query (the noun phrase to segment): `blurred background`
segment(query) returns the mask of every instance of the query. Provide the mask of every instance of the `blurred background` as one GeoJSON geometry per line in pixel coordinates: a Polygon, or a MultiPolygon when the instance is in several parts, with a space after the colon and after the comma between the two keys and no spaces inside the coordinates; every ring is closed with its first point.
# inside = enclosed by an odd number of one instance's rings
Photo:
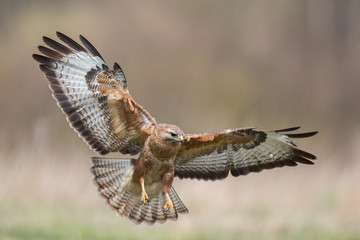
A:
{"type": "Polygon", "coordinates": [[[360,211],[360,97],[360,2],[355,0],[328,0],[216,1],[210,0],[182,1],[10,1],[0,0],[0,7],[0,179],[0,239],[264,239],[360,239],[360,211]],[[91,156],[95,156],[69,126],[52,97],[46,80],[31,56],[42,42],[43,35],[56,39],[55,31],[60,31],[77,40],[79,33],[87,37],[111,66],[115,60],[121,65],[127,78],[130,91],[135,100],[142,105],[160,122],[177,124],[186,132],[198,132],[240,127],[260,127],[264,129],[277,129],[301,125],[304,131],[321,131],[314,137],[296,142],[300,147],[318,156],[315,166],[302,165],[295,168],[283,168],[217,182],[175,180],[174,186],[191,213],[179,217],[178,221],[154,226],[136,225],[104,208],[104,200],[97,196],[89,170],[91,156]]]}

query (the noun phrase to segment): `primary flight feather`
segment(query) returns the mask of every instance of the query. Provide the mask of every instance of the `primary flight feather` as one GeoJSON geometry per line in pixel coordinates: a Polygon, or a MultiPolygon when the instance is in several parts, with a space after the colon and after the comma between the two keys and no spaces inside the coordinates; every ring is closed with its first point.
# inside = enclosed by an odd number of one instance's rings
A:
{"type": "Polygon", "coordinates": [[[40,68],[45,74],[58,105],[66,115],[70,125],[89,146],[93,150],[102,155],[112,152],[133,155],[139,154],[138,158],[114,159],[96,157],[92,158],[93,166],[91,170],[100,195],[106,199],[106,204],[118,214],[127,217],[136,223],[146,222],[150,224],[157,222],[164,222],[168,219],[176,220],[179,213],[188,213],[187,209],[178,196],[172,186],[174,177],[213,180],[226,178],[230,172],[233,176],[237,176],[272,168],[286,166],[294,166],[298,163],[312,164],[316,157],[310,153],[297,148],[290,138],[303,138],[315,135],[318,132],[290,133],[300,127],[269,131],[263,131],[252,128],[229,129],[217,132],[186,134],[176,125],[158,123],[143,107],[136,103],[129,93],[125,76],[120,66],[116,62],[111,71],[100,54],[88,40],[80,35],[81,45],[58,31],[56,34],[63,44],[43,36],[43,41],[48,46],[38,46],[39,51],[44,55],[33,54],[33,58],[40,63],[40,68]]]}

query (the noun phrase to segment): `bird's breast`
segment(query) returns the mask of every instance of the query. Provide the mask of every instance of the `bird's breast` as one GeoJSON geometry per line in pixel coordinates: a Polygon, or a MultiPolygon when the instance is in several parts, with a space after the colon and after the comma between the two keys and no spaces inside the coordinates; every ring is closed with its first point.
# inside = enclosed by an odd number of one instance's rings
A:
{"type": "Polygon", "coordinates": [[[145,169],[144,174],[145,172],[145,178],[149,178],[150,181],[156,181],[161,180],[162,176],[167,172],[171,171],[173,169],[174,165],[174,159],[167,159],[169,160],[164,159],[158,160],[160,159],[153,158],[151,159],[146,159],[144,163],[145,169]]]}

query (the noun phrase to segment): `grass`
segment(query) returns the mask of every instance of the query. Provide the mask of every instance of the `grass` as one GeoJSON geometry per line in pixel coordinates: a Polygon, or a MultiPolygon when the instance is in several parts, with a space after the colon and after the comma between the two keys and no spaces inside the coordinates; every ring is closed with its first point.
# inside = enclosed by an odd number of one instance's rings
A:
{"type": "Polygon", "coordinates": [[[23,239],[27,240],[58,239],[144,239],[148,240],[163,239],[173,240],[182,239],[257,239],[281,240],[315,239],[360,239],[360,190],[355,183],[360,181],[357,163],[339,171],[336,167],[326,166],[325,161],[319,161],[315,166],[299,166],[295,168],[284,168],[237,178],[229,178],[222,181],[210,182],[183,180],[176,180],[174,185],[179,195],[190,211],[188,215],[180,215],[178,221],[150,226],[145,224],[136,225],[124,218],[118,217],[112,212],[104,208],[104,200],[97,196],[88,169],[90,165],[89,161],[82,160],[85,156],[71,156],[71,152],[59,154],[59,159],[55,156],[45,158],[46,153],[35,155],[21,153],[17,156],[5,156],[0,159],[10,159],[11,161],[0,161],[0,174],[2,181],[0,188],[0,239],[13,240],[23,239]]]}
{"type": "Polygon", "coordinates": [[[358,233],[340,232],[334,232],[330,229],[324,229],[318,224],[310,219],[304,219],[300,226],[294,226],[294,221],[290,220],[288,226],[271,232],[267,231],[262,231],[261,220],[254,228],[249,230],[233,229],[220,229],[213,226],[207,227],[200,223],[198,227],[190,228],[185,228],[180,225],[180,231],[175,224],[163,225],[153,227],[145,226],[136,226],[132,224],[111,216],[105,212],[100,214],[98,210],[96,211],[76,208],[69,206],[23,206],[16,204],[12,206],[7,206],[6,212],[10,210],[13,214],[10,221],[2,217],[0,229],[0,233],[1,239],[74,239],[146,239],[150,240],[155,239],[259,239],[277,239],[281,240],[292,239],[355,239],[359,239],[358,233]]]}
{"type": "MultiPolygon", "coordinates": [[[[215,208],[213,212],[208,212],[194,206],[190,206],[190,213],[186,215],[181,215],[178,221],[155,226],[136,225],[126,219],[117,217],[110,211],[103,208],[101,204],[88,204],[82,205],[76,202],[65,202],[61,203],[55,202],[31,202],[22,201],[14,201],[2,203],[0,209],[0,239],[40,239],[118,239],[145,239],[149,240],[156,239],[272,239],[285,240],[290,239],[294,240],[299,239],[359,239],[360,233],[356,227],[358,223],[335,218],[334,213],[325,216],[321,209],[316,216],[307,211],[292,211],[287,205],[282,209],[269,208],[267,204],[262,206],[260,201],[256,201],[250,206],[245,205],[232,211],[227,209],[223,212],[215,208]]],[[[328,199],[321,203],[326,203],[328,199]]],[[[274,207],[279,207],[276,203],[274,207]]]]}

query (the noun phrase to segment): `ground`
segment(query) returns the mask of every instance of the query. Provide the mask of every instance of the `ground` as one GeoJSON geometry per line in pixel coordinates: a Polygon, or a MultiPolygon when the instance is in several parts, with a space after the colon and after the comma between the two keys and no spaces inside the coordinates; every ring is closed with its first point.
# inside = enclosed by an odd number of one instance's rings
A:
{"type": "Polygon", "coordinates": [[[354,183],[360,181],[356,164],[339,170],[332,165],[328,167],[325,160],[319,159],[316,165],[277,169],[247,176],[235,178],[231,177],[223,181],[211,182],[192,180],[175,180],[174,185],[179,195],[190,211],[188,215],[180,215],[178,221],[150,226],[134,224],[127,219],[115,216],[113,212],[104,208],[104,200],[97,195],[89,171],[90,163],[80,154],[74,155],[70,152],[65,154],[66,160],[61,160],[59,156],[45,162],[36,154],[25,159],[21,156],[7,156],[17,159],[17,161],[1,162],[0,172],[3,183],[0,188],[0,239],[145,239],[223,239],[360,239],[360,231],[358,227],[360,223],[360,189],[354,183]]]}

